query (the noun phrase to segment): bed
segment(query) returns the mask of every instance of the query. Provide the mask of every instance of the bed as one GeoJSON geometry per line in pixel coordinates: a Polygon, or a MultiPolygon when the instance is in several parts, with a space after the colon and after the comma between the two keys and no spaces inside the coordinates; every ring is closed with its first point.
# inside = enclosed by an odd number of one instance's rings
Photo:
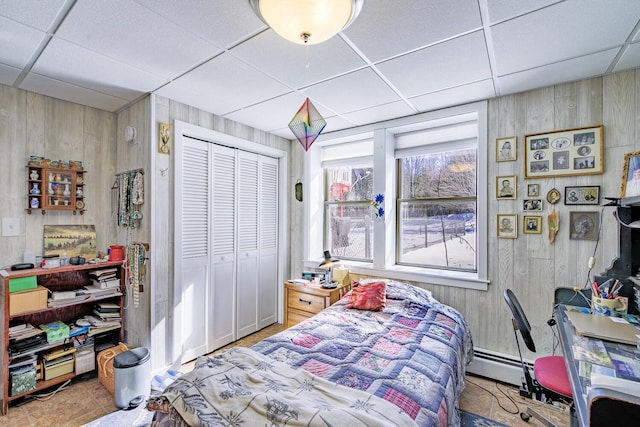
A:
{"type": "Polygon", "coordinates": [[[153,420],[156,426],[173,425],[254,425],[289,426],[293,425],[406,426],[436,426],[459,425],[459,397],[465,386],[465,368],[473,356],[472,338],[464,319],[458,311],[437,301],[428,291],[396,281],[370,279],[362,282],[335,304],[302,323],[270,337],[247,349],[236,347],[211,357],[203,356],[196,361],[194,370],[177,379],[161,395],[149,400],[147,408],[157,411],[153,420]],[[363,290],[374,292],[372,284],[382,288],[382,306],[354,308],[361,299],[363,290]]]}

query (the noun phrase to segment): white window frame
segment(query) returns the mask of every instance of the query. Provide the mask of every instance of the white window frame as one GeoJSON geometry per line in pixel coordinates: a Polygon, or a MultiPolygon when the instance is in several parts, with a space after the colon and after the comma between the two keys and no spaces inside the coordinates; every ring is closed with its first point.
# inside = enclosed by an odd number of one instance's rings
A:
{"type": "MultiPolygon", "coordinates": [[[[342,262],[352,272],[365,275],[378,276],[398,280],[421,282],[432,284],[480,290],[488,290],[487,244],[488,240],[487,196],[488,156],[487,125],[487,102],[479,102],[387,121],[321,135],[305,157],[305,185],[309,190],[308,194],[324,195],[324,180],[319,148],[325,145],[341,144],[371,138],[374,142],[374,194],[384,193],[385,197],[385,222],[374,222],[374,240],[373,263],[348,261],[342,262]],[[477,236],[477,272],[469,272],[409,266],[402,266],[395,264],[396,250],[396,208],[397,190],[396,161],[394,153],[395,141],[394,135],[427,127],[430,122],[468,113],[476,113],[478,126],[477,149],[477,210],[476,214],[477,236]]],[[[315,269],[322,260],[324,235],[324,197],[309,197],[309,203],[305,204],[305,241],[304,268],[315,269]]]]}

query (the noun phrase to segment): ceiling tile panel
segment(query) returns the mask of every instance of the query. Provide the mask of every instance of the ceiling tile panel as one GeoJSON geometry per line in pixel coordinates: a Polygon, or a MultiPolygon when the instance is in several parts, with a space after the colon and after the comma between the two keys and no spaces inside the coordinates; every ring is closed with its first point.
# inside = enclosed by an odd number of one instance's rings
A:
{"type": "Polygon", "coordinates": [[[287,93],[290,89],[229,54],[225,53],[213,59],[207,63],[186,75],[179,78],[156,92],[160,95],[164,96],[199,107],[216,114],[224,115],[244,107],[287,93]]]}
{"type": "Polygon", "coordinates": [[[387,103],[399,100],[397,94],[377,75],[371,69],[367,68],[317,84],[303,91],[304,94],[336,113],[341,114],[387,103]]]}
{"type": "Polygon", "coordinates": [[[502,0],[485,0],[488,7],[490,24],[491,24],[524,14],[564,0],[530,0],[524,1],[502,0]]]}
{"type": "Polygon", "coordinates": [[[613,71],[617,72],[637,67],[640,62],[640,43],[634,43],[627,48],[624,52],[615,66],[613,71]]]}
{"type": "MultiPolygon", "coordinates": [[[[0,1],[0,16],[5,16],[11,19],[36,29],[43,31],[49,30],[55,18],[64,4],[66,0],[15,0],[11,1],[0,1]]],[[[0,29],[4,26],[0,24],[0,29]]]]}
{"type": "Polygon", "coordinates": [[[399,101],[373,107],[358,111],[356,111],[342,115],[343,118],[356,125],[364,125],[383,121],[399,117],[406,116],[417,113],[405,101],[399,101]]]}
{"type": "Polygon", "coordinates": [[[0,63],[16,67],[23,68],[29,61],[46,35],[45,33],[2,17],[0,17],[0,63]]]}
{"type": "Polygon", "coordinates": [[[230,0],[218,0],[214,1],[208,0],[134,0],[138,3],[200,37],[221,48],[227,48],[259,30],[269,28],[255,14],[251,8],[248,1],[230,0]]]}
{"type": "Polygon", "coordinates": [[[32,73],[29,73],[20,86],[21,89],[56,98],[95,108],[113,112],[127,104],[127,100],[114,97],[88,89],[76,86],[32,73]]]}
{"type": "Polygon", "coordinates": [[[35,73],[59,80],[64,80],[69,83],[128,100],[134,100],[144,93],[149,92],[168,81],[161,77],[135,68],[59,39],[53,39],[49,44],[32,69],[35,73]]]}
{"type": "Polygon", "coordinates": [[[0,84],[11,86],[15,81],[21,73],[20,69],[5,65],[0,64],[0,84]]]}
{"type": "MultiPolygon", "coordinates": [[[[305,97],[296,92],[292,92],[246,108],[236,111],[225,116],[226,118],[246,124],[260,129],[264,129],[270,131],[281,128],[287,128],[289,123],[305,100],[305,97]]],[[[289,131],[289,138],[293,136],[289,131]]]]}
{"type": "Polygon", "coordinates": [[[305,46],[291,43],[283,39],[270,29],[229,51],[234,55],[262,70],[277,79],[288,83],[292,88],[300,88],[322,80],[326,80],[339,74],[343,74],[365,65],[364,61],[339,37],[334,37],[326,42],[317,45],[305,46]]]}
{"type": "Polygon", "coordinates": [[[56,34],[56,36],[140,69],[153,70],[155,74],[160,75],[168,79],[173,78],[192,68],[217,53],[219,49],[202,39],[194,37],[185,29],[153,13],[136,3],[125,0],[111,0],[107,1],[87,1],[77,2],[56,34]]]}
{"type": "Polygon", "coordinates": [[[359,16],[344,32],[347,37],[356,44],[368,59],[374,62],[388,58],[462,34],[480,28],[482,24],[477,0],[395,0],[393,1],[365,1],[359,16]]]}
{"type": "Polygon", "coordinates": [[[489,78],[491,73],[483,32],[479,31],[462,37],[427,48],[378,64],[377,67],[405,97],[415,96],[473,82],[489,78]]]}
{"type": "Polygon", "coordinates": [[[640,1],[619,0],[602,2],[594,1],[589,3],[589,7],[583,7],[583,0],[568,0],[513,20],[492,27],[492,35],[498,75],[504,75],[600,51],[621,45],[631,33],[638,22],[640,15],[640,1]]]}
{"type": "Polygon", "coordinates": [[[424,112],[467,103],[475,101],[494,98],[496,96],[493,81],[490,79],[465,85],[411,98],[409,100],[420,112],[424,112]]]}
{"type": "Polygon", "coordinates": [[[603,52],[553,64],[501,77],[499,79],[500,90],[502,95],[513,93],[544,87],[560,83],[573,81],[603,74],[617,53],[617,48],[603,52]]]}

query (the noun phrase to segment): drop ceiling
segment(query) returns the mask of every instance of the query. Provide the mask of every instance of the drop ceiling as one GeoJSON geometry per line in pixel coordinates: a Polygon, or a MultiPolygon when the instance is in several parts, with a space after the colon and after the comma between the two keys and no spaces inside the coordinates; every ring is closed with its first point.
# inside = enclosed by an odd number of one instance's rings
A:
{"type": "Polygon", "coordinates": [[[154,93],[292,140],[287,124],[308,96],[328,122],[325,133],[426,111],[640,67],[640,1],[630,0],[445,0],[365,0],[361,14],[353,24],[328,42],[307,47],[284,41],[255,16],[247,0],[1,0],[0,5],[0,83],[115,113],[147,94],[154,93]]]}

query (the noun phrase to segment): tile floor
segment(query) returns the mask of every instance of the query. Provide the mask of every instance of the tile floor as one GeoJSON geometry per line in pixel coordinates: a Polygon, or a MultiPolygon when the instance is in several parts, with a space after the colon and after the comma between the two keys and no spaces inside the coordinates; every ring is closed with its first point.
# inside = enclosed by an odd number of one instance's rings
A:
{"type": "MultiPolygon", "coordinates": [[[[7,427],[42,427],[46,426],[69,427],[81,426],[116,410],[112,395],[101,385],[96,377],[76,379],[65,389],[46,399],[33,400],[19,406],[10,406],[8,414],[0,418],[0,425],[7,427]]],[[[468,375],[466,387],[461,398],[461,409],[501,422],[512,427],[521,427],[541,425],[535,421],[528,423],[521,420],[519,411],[524,410],[527,404],[538,406],[539,402],[527,401],[519,396],[516,387],[497,383],[495,381],[468,375]],[[513,414],[506,411],[516,411],[513,403],[504,394],[511,396],[517,402],[518,410],[513,414]]],[[[217,351],[237,345],[248,346],[284,329],[283,325],[276,324],[217,351]]],[[[568,414],[542,404],[538,409],[542,413],[552,418],[561,426],[569,426],[568,414]]],[[[186,372],[192,369],[192,362],[184,365],[181,370],[186,372]]]]}

